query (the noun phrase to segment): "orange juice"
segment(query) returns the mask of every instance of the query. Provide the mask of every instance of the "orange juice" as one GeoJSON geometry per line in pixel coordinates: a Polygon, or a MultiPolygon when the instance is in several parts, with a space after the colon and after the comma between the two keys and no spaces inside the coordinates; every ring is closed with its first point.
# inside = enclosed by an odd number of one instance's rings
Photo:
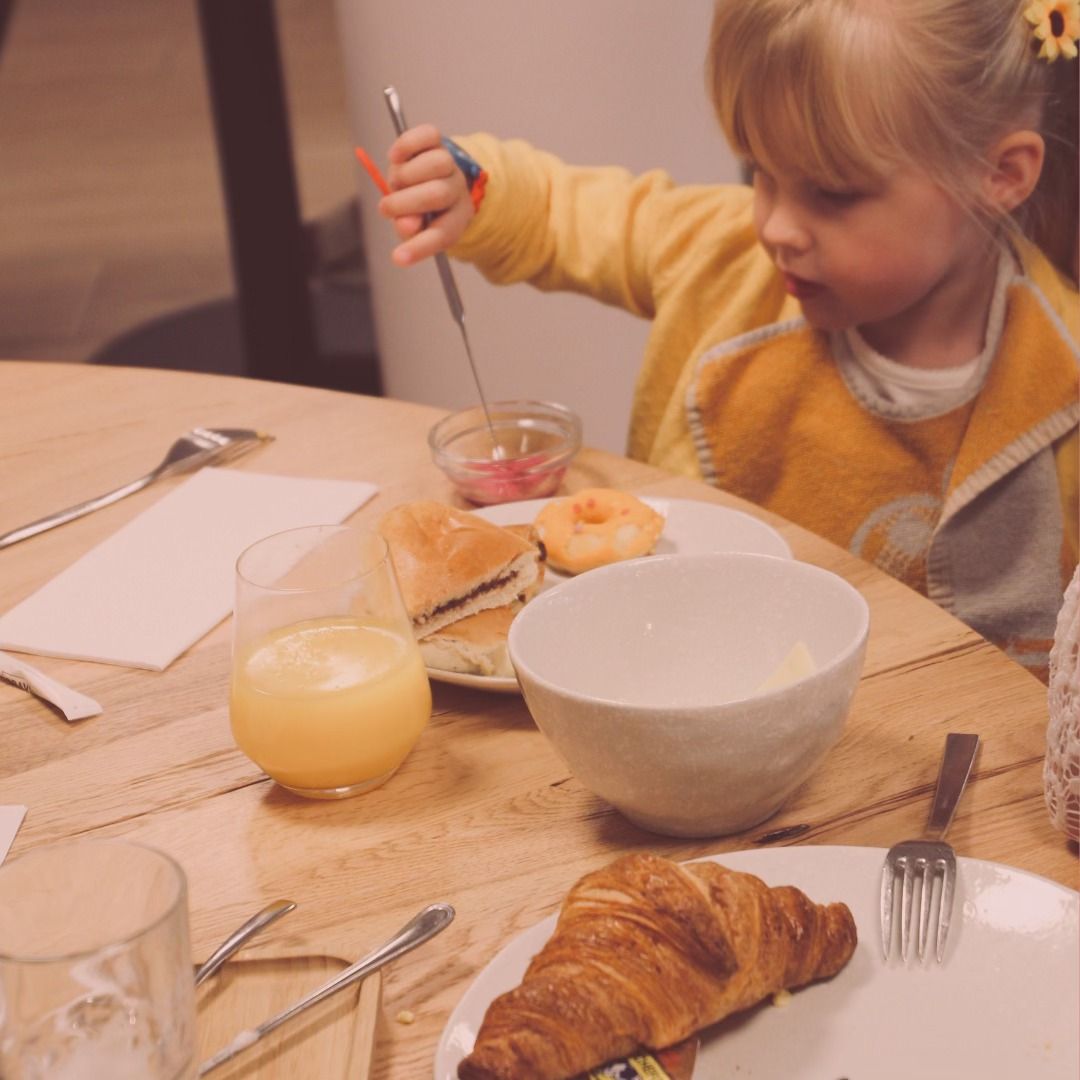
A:
{"type": "Polygon", "coordinates": [[[309,793],[374,785],[386,779],[403,761],[431,715],[430,685],[415,641],[384,626],[343,616],[329,616],[282,627],[246,646],[234,660],[230,703],[231,726],[238,746],[273,778],[286,787],[309,793]]]}

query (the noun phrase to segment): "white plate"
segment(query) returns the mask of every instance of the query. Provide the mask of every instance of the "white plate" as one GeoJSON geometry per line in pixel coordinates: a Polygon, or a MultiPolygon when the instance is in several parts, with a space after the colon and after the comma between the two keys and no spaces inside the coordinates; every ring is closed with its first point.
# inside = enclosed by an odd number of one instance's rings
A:
{"type": "MultiPolygon", "coordinates": [[[[774,528],[749,514],[716,504],[693,500],[643,497],[642,501],[666,518],[664,529],[654,553],[700,554],[722,552],[739,552],[764,554],[790,558],[792,553],[787,543],[774,528]]],[[[472,511],[478,516],[499,525],[523,524],[533,522],[541,509],[556,499],[537,499],[489,506],[472,511]]],[[[548,568],[548,573],[553,580],[562,580],[565,576],[548,568]]]]}
{"type": "MultiPolygon", "coordinates": [[[[834,979],[797,990],[785,1008],[765,1004],[706,1032],[694,1074],[700,1080],[729,1077],[763,1080],[916,1080],[1075,1080],[1080,1073],[1080,966],[1078,962],[1078,893],[1028,872],[985,861],[960,858],[956,906],[944,964],[882,960],[878,908],[883,848],[808,846],[728,853],[713,858],[731,868],[755,873],[771,885],[793,884],[818,903],[842,900],[851,908],[861,938],[851,961],[834,979]]],[[[451,1015],[435,1052],[435,1080],[456,1080],[456,1065],[471,1049],[486,1008],[493,998],[518,984],[529,961],[547,939],[556,923],[553,915],[512,939],[476,977],[451,1015]]]]}
{"type": "MultiPolygon", "coordinates": [[[[775,529],[751,515],[715,504],[691,500],[644,497],[643,501],[665,517],[665,527],[654,551],[658,554],[674,553],[695,554],[719,552],[745,552],[791,558],[791,548],[775,529]]],[[[555,499],[537,499],[500,504],[471,511],[478,516],[499,525],[530,524],[542,508],[555,499]]],[[[463,674],[428,667],[428,673],[432,680],[496,692],[516,693],[520,690],[516,679],[463,674]]],[[[544,588],[549,588],[566,579],[565,575],[547,567],[544,588]]]]}
{"type": "Polygon", "coordinates": [[[487,676],[449,671],[442,669],[428,667],[427,672],[431,680],[448,684],[462,686],[491,692],[513,694],[520,693],[520,688],[516,678],[506,677],[487,676]]]}

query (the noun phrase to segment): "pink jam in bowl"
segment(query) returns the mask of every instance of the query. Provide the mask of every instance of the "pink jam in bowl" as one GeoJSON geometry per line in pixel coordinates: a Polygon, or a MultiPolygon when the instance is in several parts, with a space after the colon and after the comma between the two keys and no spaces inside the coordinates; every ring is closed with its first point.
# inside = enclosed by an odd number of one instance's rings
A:
{"type": "Polygon", "coordinates": [[[463,497],[474,503],[485,505],[550,496],[557,490],[569,464],[581,445],[581,422],[572,411],[556,403],[521,401],[495,403],[489,407],[491,426],[489,430],[482,408],[472,408],[446,417],[430,430],[429,442],[434,460],[450,479],[463,497]],[[495,458],[491,431],[504,456],[495,458]]]}

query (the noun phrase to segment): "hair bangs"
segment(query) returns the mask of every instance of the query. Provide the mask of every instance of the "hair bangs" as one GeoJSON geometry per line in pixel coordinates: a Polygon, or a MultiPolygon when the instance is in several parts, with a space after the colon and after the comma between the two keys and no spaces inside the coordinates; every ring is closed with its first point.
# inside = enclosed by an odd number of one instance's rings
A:
{"type": "Polygon", "coordinates": [[[734,152],[768,171],[798,176],[820,186],[835,190],[872,188],[879,185],[896,164],[896,133],[892,128],[892,95],[882,79],[867,78],[875,65],[868,55],[867,19],[857,17],[852,4],[839,0],[802,6],[776,0],[756,0],[752,3],[721,3],[716,7],[709,58],[709,81],[718,120],[734,152]]]}

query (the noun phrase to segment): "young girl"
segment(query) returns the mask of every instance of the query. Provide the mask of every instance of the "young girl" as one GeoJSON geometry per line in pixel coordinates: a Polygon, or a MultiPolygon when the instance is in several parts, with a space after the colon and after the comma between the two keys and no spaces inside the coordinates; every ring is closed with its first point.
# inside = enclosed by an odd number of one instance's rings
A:
{"type": "Polygon", "coordinates": [[[718,0],[714,14],[708,66],[710,91],[724,134],[753,171],[753,187],[676,186],[662,171],[635,177],[618,168],[573,168],[521,142],[477,135],[448,146],[430,125],[407,131],[390,149],[392,193],[379,204],[402,238],[393,259],[405,266],[442,249],[474,262],[491,281],[583,292],[653,320],[636,388],[628,449],[638,459],[711,482],[827,537],[928,595],[1036,672],[1043,675],[1063,588],[1077,561],[1078,306],[1076,284],[1076,79],[1080,0],[718,0]],[[477,162],[491,179],[469,194],[477,162]]]}

